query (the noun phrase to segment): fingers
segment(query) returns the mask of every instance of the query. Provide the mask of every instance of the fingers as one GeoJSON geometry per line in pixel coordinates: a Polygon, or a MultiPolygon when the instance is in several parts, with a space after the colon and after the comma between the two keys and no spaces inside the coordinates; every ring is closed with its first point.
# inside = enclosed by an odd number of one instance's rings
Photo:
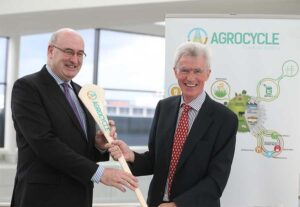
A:
{"type": "Polygon", "coordinates": [[[120,140],[114,140],[110,143],[113,145],[116,145],[120,147],[121,149],[127,147],[127,145],[124,141],[120,140]]]}
{"type": "Polygon", "coordinates": [[[134,191],[138,186],[138,181],[136,177],[129,173],[124,172],[120,172],[123,174],[120,176],[121,180],[120,178],[120,183],[121,185],[126,187],[134,191]]]}
{"type": "Polygon", "coordinates": [[[115,126],[115,124],[114,120],[109,120],[109,123],[110,127],[115,126]]]}
{"type": "Polygon", "coordinates": [[[108,150],[113,158],[115,160],[119,159],[123,154],[125,159],[125,160],[131,162],[133,162],[135,158],[134,152],[131,150],[130,149],[126,143],[121,140],[114,140],[106,147],[110,150],[108,150]]]}
{"type": "Polygon", "coordinates": [[[109,152],[112,157],[115,161],[119,159],[122,155],[122,151],[120,149],[117,145],[111,145],[110,149],[109,147],[108,150],[109,152]]]}
{"type": "Polygon", "coordinates": [[[169,202],[171,203],[163,203],[158,206],[159,207],[176,207],[176,204],[173,202],[169,202]]]}
{"type": "Polygon", "coordinates": [[[102,131],[100,130],[99,129],[96,133],[96,139],[105,139],[105,137],[102,131]]]}
{"type": "Polygon", "coordinates": [[[121,141],[119,140],[113,140],[111,143],[111,144],[116,145],[120,145],[121,141]]]}
{"type": "Polygon", "coordinates": [[[117,139],[117,135],[115,122],[113,120],[109,120],[110,131],[110,135],[113,139],[117,139]]]}
{"type": "Polygon", "coordinates": [[[115,187],[121,191],[124,192],[126,191],[125,187],[126,187],[134,191],[138,186],[138,181],[136,177],[129,173],[124,172],[120,170],[111,168],[106,168],[104,171],[103,175],[100,180],[103,184],[115,187]]]}
{"type": "MultiPolygon", "coordinates": [[[[110,132],[110,136],[115,139],[117,138],[116,126],[114,121],[113,120],[109,120],[110,132]]],[[[104,137],[104,133],[100,130],[98,130],[96,135],[98,135],[95,137],[104,137]]]]}
{"type": "Polygon", "coordinates": [[[137,178],[132,175],[128,173],[127,172],[127,176],[124,177],[124,179],[126,182],[124,184],[125,186],[134,191],[138,186],[138,182],[137,178]]]}
{"type": "Polygon", "coordinates": [[[120,191],[125,192],[127,188],[133,191],[138,187],[137,181],[133,181],[133,179],[128,177],[129,176],[124,176],[118,181],[120,182],[115,183],[113,186],[120,190],[120,191]]]}
{"type": "Polygon", "coordinates": [[[115,144],[111,143],[106,145],[110,146],[109,147],[111,152],[117,151],[121,151],[120,147],[118,147],[120,146],[115,144]]]}
{"type": "Polygon", "coordinates": [[[121,191],[124,192],[126,192],[125,186],[124,188],[123,185],[119,184],[115,183],[117,184],[112,185],[121,191]]]}
{"type": "Polygon", "coordinates": [[[104,139],[102,140],[106,140],[104,141],[107,142],[104,134],[101,130],[98,130],[96,133],[96,139],[100,140],[104,139]]]}
{"type": "Polygon", "coordinates": [[[120,140],[114,140],[110,143],[108,143],[107,142],[106,147],[111,149],[111,151],[115,151],[119,150],[122,146],[122,141],[120,140]]]}

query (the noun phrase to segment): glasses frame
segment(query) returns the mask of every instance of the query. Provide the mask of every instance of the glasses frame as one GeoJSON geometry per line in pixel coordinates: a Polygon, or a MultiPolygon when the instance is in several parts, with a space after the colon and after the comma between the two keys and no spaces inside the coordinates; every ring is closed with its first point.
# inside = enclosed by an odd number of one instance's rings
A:
{"type": "Polygon", "coordinates": [[[185,68],[176,68],[176,69],[180,75],[186,76],[191,73],[197,76],[201,76],[202,75],[206,72],[208,71],[208,69],[198,68],[191,69],[185,68]]]}
{"type": "Polygon", "coordinates": [[[75,52],[73,49],[69,48],[65,48],[65,49],[58,47],[57,46],[52,44],[51,46],[54,48],[55,48],[59,50],[65,55],[69,57],[72,57],[76,55],[78,58],[83,58],[87,56],[85,52],[83,51],[75,52]]]}

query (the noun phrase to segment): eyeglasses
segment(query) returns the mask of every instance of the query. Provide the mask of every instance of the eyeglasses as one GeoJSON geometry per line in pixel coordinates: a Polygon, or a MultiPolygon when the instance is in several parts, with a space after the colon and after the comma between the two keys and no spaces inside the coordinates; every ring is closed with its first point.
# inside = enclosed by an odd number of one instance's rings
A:
{"type": "Polygon", "coordinates": [[[65,54],[63,55],[66,55],[68,57],[72,57],[76,54],[77,57],[80,58],[86,57],[86,53],[83,51],[78,51],[77,53],[72,49],[68,48],[64,49],[58,47],[54,45],[52,45],[53,47],[59,50],[65,54]]]}
{"type": "Polygon", "coordinates": [[[185,75],[187,75],[191,72],[193,72],[194,75],[201,75],[206,71],[208,70],[204,69],[198,68],[193,69],[181,68],[177,68],[177,70],[178,70],[180,74],[185,75]]]}

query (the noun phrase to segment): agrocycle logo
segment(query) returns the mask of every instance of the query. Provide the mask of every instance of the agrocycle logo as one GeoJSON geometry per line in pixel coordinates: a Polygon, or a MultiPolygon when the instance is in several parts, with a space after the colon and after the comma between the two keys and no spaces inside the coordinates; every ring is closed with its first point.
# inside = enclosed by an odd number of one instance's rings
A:
{"type": "Polygon", "coordinates": [[[208,40],[208,37],[207,33],[204,29],[200,28],[195,28],[191,30],[188,35],[188,41],[197,42],[204,44],[206,44],[208,40]]]}
{"type": "Polygon", "coordinates": [[[97,100],[97,93],[94,91],[89,91],[88,90],[87,95],[90,100],[92,100],[92,104],[99,119],[103,127],[103,130],[107,132],[109,132],[109,123],[108,123],[106,115],[104,115],[100,105],[97,100]]]}
{"type": "Polygon", "coordinates": [[[239,45],[279,45],[280,43],[279,39],[280,35],[278,32],[212,32],[212,36],[208,36],[208,33],[202,28],[197,27],[199,28],[194,28],[190,30],[187,37],[188,41],[197,42],[204,44],[210,43],[211,44],[219,44],[226,45],[224,44],[239,45]]]}
{"type": "Polygon", "coordinates": [[[92,100],[95,100],[97,97],[96,93],[93,91],[88,91],[87,94],[88,98],[92,100]]]}

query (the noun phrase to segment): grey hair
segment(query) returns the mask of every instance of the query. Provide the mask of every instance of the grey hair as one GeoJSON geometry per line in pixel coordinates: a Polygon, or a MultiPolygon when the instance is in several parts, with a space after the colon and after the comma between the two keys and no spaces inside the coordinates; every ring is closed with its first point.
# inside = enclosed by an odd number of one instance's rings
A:
{"type": "Polygon", "coordinates": [[[57,39],[57,38],[59,31],[55,31],[57,32],[54,32],[51,36],[49,40],[49,45],[52,44],[56,43],[57,39]]]}
{"type": "Polygon", "coordinates": [[[184,42],[178,46],[175,52],[174,63],[174,68],[176,68],[178,63],[182,56],[186,56],[197,57],[202,56],[205,60],[207,69],[210,69],[211,56],[211,52],[209,48],[207,46],[197,42],[184,42]]]}

